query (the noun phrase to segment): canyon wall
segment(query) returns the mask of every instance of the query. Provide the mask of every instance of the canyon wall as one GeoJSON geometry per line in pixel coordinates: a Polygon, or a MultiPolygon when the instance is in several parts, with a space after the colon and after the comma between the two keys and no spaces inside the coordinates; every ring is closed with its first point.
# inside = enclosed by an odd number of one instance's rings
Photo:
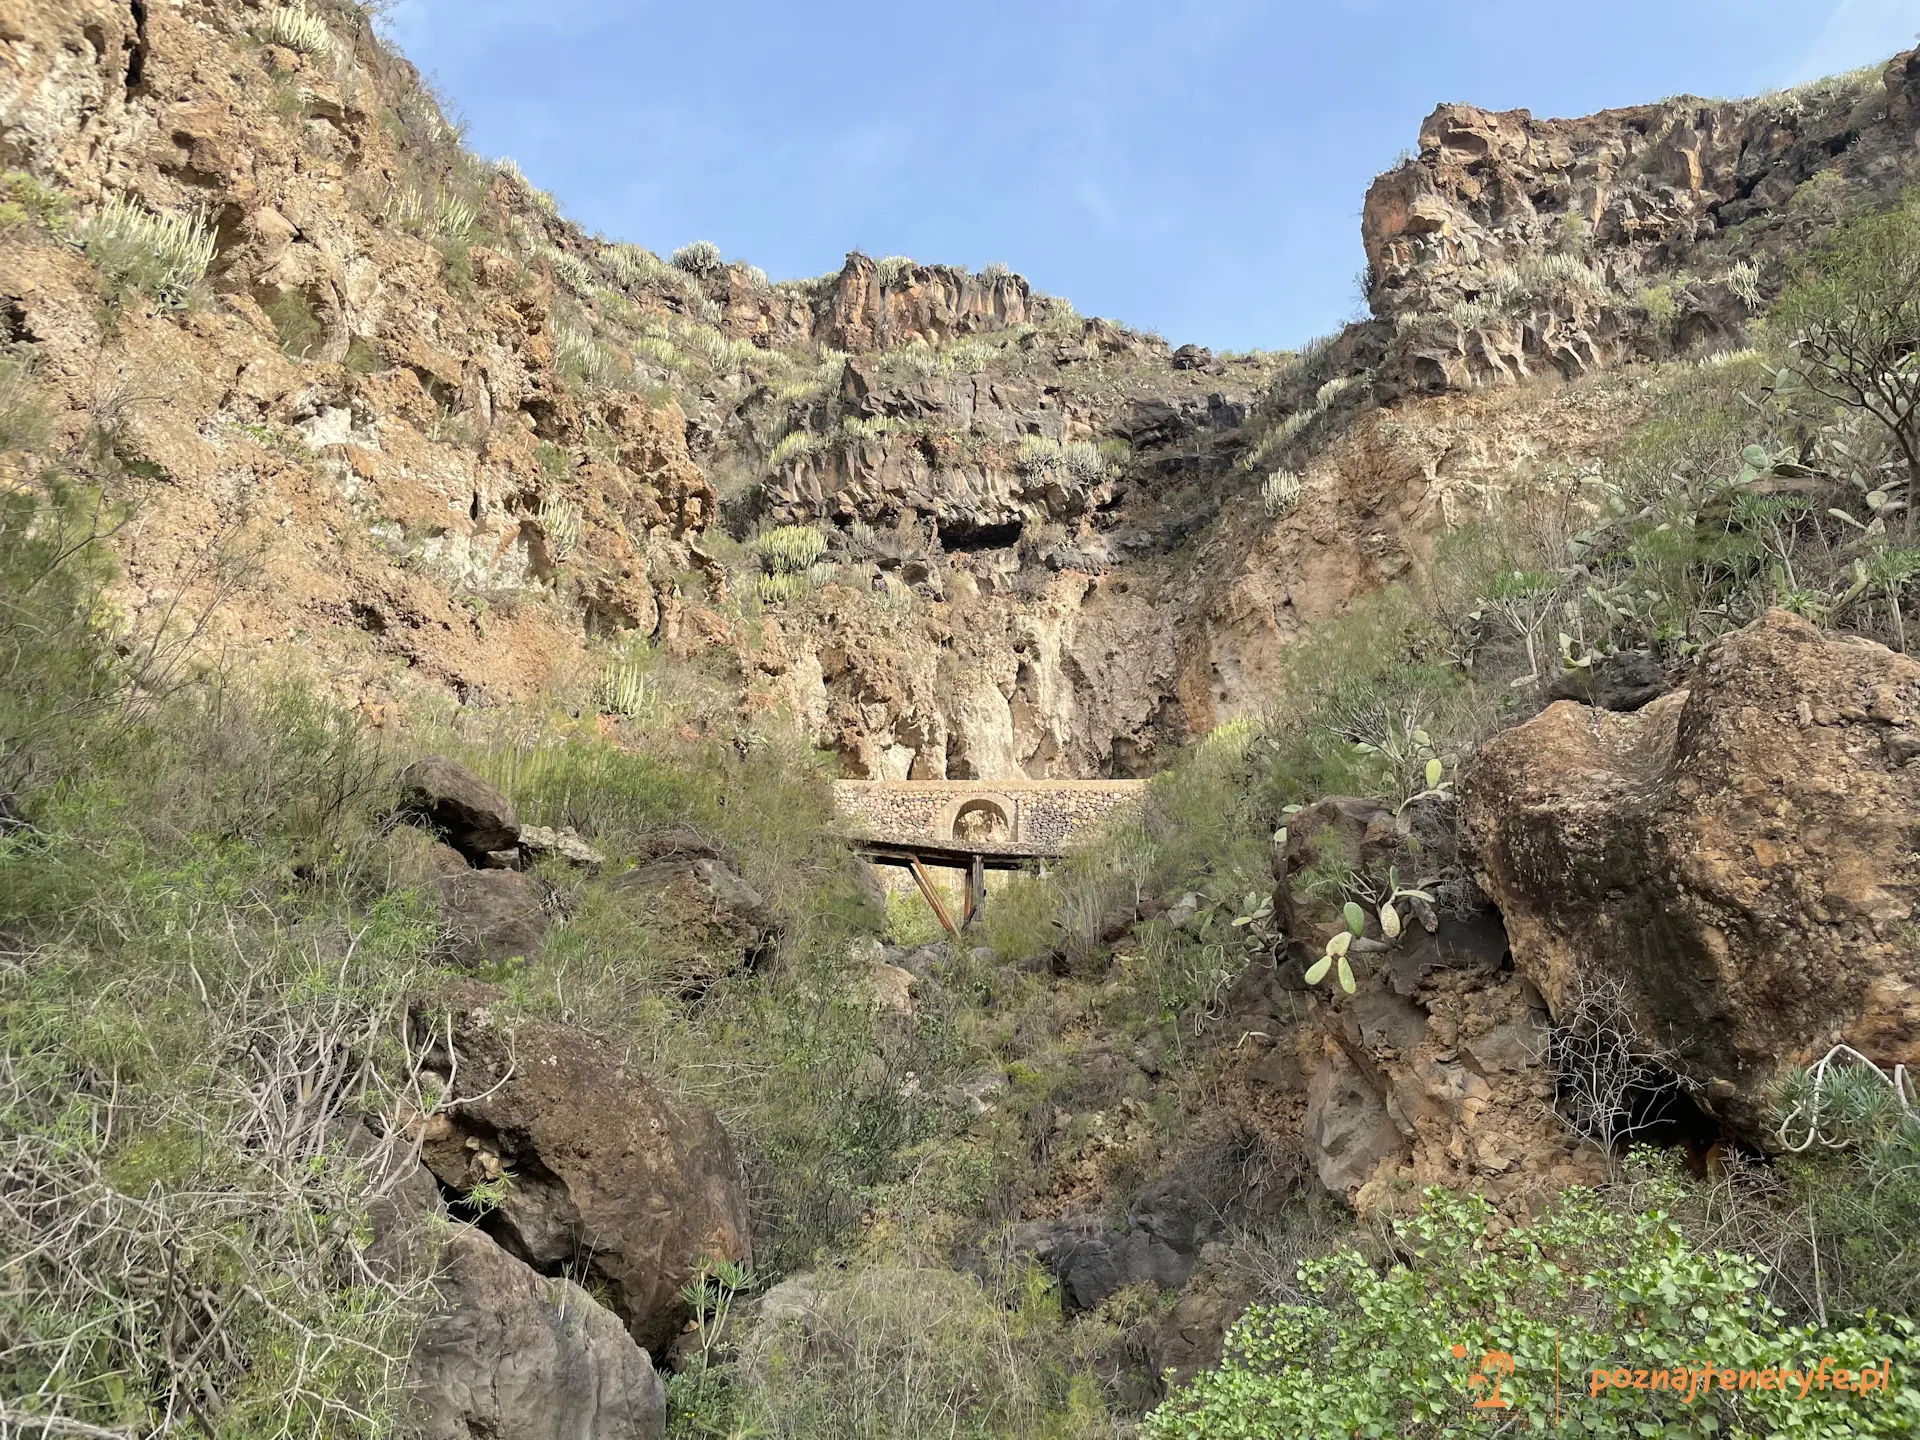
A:
{"type": "Polygon", "coordinates": [[[783,284],[717,256],[660,257],[585,236],[515,170],[466,153],[408,67],[349,5],[320,6],[326,42],[303,50],[273,42],[264,10],[229,0],[161,7],[12,1],[0,14],[0,159],[55,195],[55,209],[0,236],[3,339],[46,401],[54,448],[138,512],[122,533],[119,602],[136,622],[206,611],[214,639],[318,674],[333,691],[379,715],[420,700],[499,704],[557,687],[590,700],[606,667],[634,645],[702,670],[751,712],[790,716],[858,778],[1139,777],[1219,722],[1276,704],[1285,647],[1299,630],[1425,563],[1434,541],[1529,466],[1590,462],[1643,413],[1630,366],[1730,344],[1844,199],[1895,191],[1913,152],[1917,71],[1907,55],[1884,71],[1749,102],[1676,100],[1564,122],[1444,105],[1422,126],[1417,154],[1375,181],[1363,215],[1372,316],[1297,354],[1218,356],[1077,314],[1012,274],[851,255],[836,274],[783,284]],[[185,304],[162,304],[105,274],[89,230],[113,197],[146,211],[202,219],[212,259],[185,304]],[[781,524],[817,527],[825,547],[807,576],[771,589],[754,536],[781,524]]]}

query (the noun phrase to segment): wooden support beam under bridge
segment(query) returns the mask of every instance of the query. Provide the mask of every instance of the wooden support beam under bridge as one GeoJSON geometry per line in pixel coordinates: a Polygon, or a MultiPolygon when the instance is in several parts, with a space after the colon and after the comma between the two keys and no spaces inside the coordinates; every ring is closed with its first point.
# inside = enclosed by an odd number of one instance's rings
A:
{"type": "Polygon", "coordinates": [[[956,941],[983,916],[986,900],[985,874],[987,870],[1043,869],[1048,862],[1062,858],[1057,852],[1002,849],[985,850],[930,844],[860,840],[855,847],[872,863],[906,867],[941,925],[956,941]],[[968,877],[965,908],[960,925],[955,925],[939,898],[925,869],[929,867],[964,870],[968,877]]]}

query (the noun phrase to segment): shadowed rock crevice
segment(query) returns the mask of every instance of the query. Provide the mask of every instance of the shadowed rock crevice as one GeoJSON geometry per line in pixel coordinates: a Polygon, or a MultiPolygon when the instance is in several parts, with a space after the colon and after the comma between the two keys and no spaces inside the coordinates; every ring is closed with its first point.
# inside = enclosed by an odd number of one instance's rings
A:
{"type": "Polygon", "coordinates": [[[149,47],[147,32],[148,9],[147,0],[130,0],[130,10],[134,24],[134,33],[128,49],[124,86],[127,97],[131,99],[144,83],[149,47]]]}

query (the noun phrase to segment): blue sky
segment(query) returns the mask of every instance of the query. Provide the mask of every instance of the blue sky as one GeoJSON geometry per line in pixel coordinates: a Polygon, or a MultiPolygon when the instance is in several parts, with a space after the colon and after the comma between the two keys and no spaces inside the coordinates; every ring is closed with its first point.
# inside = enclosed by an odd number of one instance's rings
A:
{"type": "Polygon", "coordinates": [[[391,29],[469,124],[471,143],[486,156],[511,155],[585,227],[664,252],[702,237],[782,278],[837,270],[847,249],[972,265],[1000,260],[1081,309],[1220,348],[1288,347],[1334,327],[1357,311],[1358,216],[1367,183],[1415,141],[1420,120],[1441,100],[1567,116],[1676,94],[1745,95],[1882,59],[1915,41],[1920,0],[1410,0],[982,0],[969,4],[860,0],[397,0],[391,29]]]}

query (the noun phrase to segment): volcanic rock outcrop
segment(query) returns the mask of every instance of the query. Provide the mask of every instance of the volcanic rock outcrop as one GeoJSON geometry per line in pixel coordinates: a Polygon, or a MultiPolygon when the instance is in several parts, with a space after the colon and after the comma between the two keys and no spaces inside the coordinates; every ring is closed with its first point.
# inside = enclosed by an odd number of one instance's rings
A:
{"type": "Polygon", "coordinates": [[[666,1433],[666,1392],[647,1352],[635,1343],[618,1320],[569,1278],[542,1276],[476,1231],[457,1228],[445,1249],[441,1287],[445,1307],[416,1340],[413,1361],[413,1408],[424,1440],[582,1440],[660,1440],[666,1433]]]}
{"type": "Polygon", "coordinates": [[[461,1099],[428,1123],[422,1159],[456,1197],[507,1177],[499,1203],[487,1209],[481,1223],[507,1251],[542,1273],[591,1277],[639,1345],[662,1354],[687,1316],[681,1290],[705,1261],[751,1262],[751,1233],[739,1165],[730,1141],[711,1111],[670,1104],[598,1039],[583,1032],[528,1019],[508,1024],[497,1016],[498,995],[467,982],[436,1003],[452,1042],[433,1061],[461,1099]]]}
{"type": "Polygon", "coordinates": [[[1710,646],[1685,687],[1627,715],[1560,702],[1484,747],[1462,782],[1462,826],[1476,874],[1507,920],[1515,964],[1560,1015],[1571,1011],[1586,986],[1621,982],[1639,1035],[1670,1050],[1704,1105],[1753,1140],[1767,1141],[1770,1093],[1784,1074],[1843,1042],[1885,1064],[1920,1064],[1920,938],[1914,923],[1920,871],[1920,664],[1870,641],[1826,639],[1807,622],[1779,610],[1710,646]]]}
{"type": "Polygon", "coordinates": [[[1361,216],[1371,309],[1394,329],[1380,377],[1389,393],[1465,389],[1553,372],[1569,378],[1622,360],[1657,356],[1736,332],[1759,302],[1767,261],[1804,246],[1850,187],[1898,188],[1920,116],[1920,71],[1906,53],[1862,86],[1827,81],[1752,101],[1711,101],[1686,96],[1576,119],[1537,119],[1526,110],[1491,112],[1469,105],[1441,105],[1421,126],[1418,154],[1374,181],[1361,216]]]}

